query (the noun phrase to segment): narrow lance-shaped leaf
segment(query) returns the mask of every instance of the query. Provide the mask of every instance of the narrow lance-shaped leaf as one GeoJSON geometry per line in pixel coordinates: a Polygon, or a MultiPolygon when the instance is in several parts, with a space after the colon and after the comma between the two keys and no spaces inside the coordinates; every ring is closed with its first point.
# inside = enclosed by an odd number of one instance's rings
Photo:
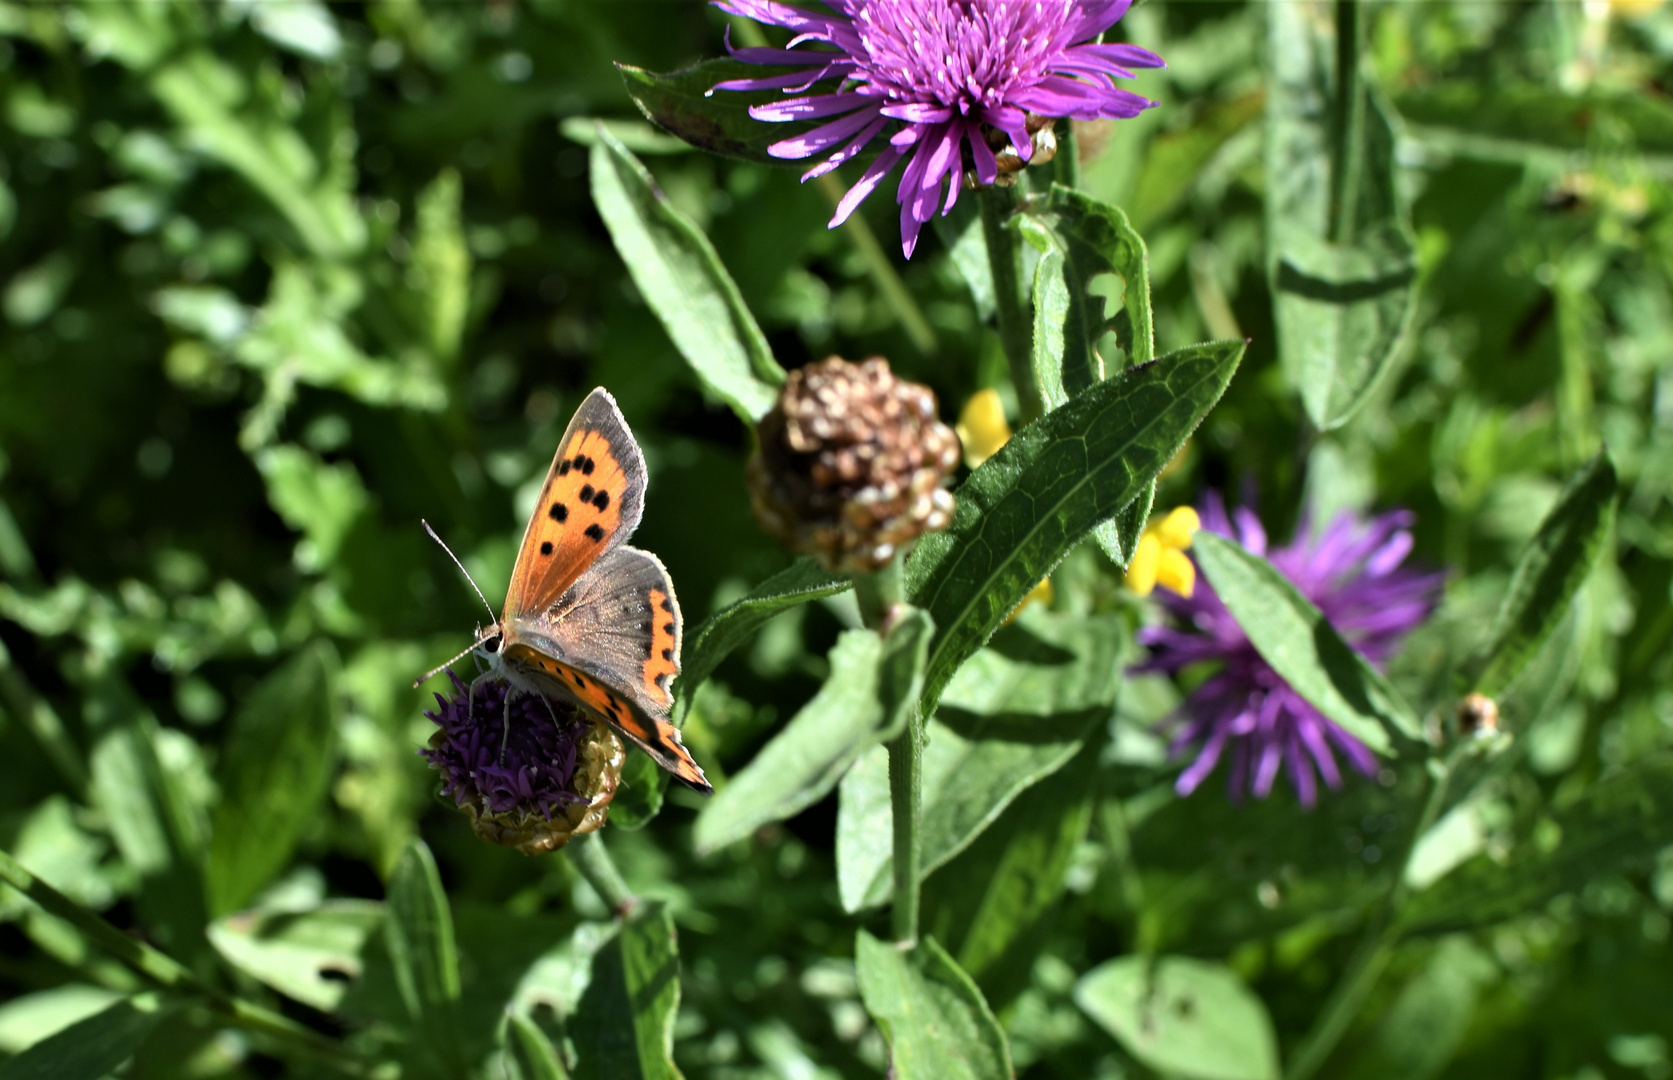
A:
{"type": "Polygon", "coordinates": [[[297,841],[314,820],[325,797],[335,765],[335,710],[330,677],[336,662],[328,646],[320,645],[303,651],[257,685],[235,717],[221,772],[222,799],[215,811],[206,880],[214,914],[222,915],[242,907],[289,862],[297,841]]]}
{"type": "Polygon", "coordinates": [[[1512,684],[1566,615],[1574,596],[1596,565],[1611,531],[1615,517],[1617,478],[1607,451],[1601,451],[1571,481],[1522,554],[1493,626],[1488,643],[1474,662],[1473,690],[1495,699],[1512,684]]]}
{"type": "MultiPolygon", "coordinates": [[[[1060,769],[1079,752],[1090,728],[1108,719],[1119,687],[1124,630],[1118,620],[1106,617],[1061,620],[1043,615],[1024,619],[1002,631],[992,646],[971,658],[948,687],[936,716],[928,722],[922,762],[922,873],[926,876],[958,855],[1007,810],[1022,792],[1060,769]]],[[[884,903],[892,891],[892,822],[886,753],[880,747],[865,754],[843,779],[837,825],[838,887],[845,910],[852,912],[884,903]]]]}
{"type": "Polygon", "coordinates": [[[679,1002],[679,964],[673,919],[662,901],[643,901],[620,925],[619,931],[593,955],[589,982],[581,998],[575,1022],[570,1027],[576,1050],[574,1080],[679,1080],[681,1074],[672,1061],[672,1033],[679,1002]]]}
{"type": "Polygon", "coordinates": [[[1337,633],[1320,611],[1267,561],[1223,537],[1204,531],[1197,534],[1193,550],[1201,570],[1261,656],[1308,702],[1372,750],[1386,755],[1394,748],[1397,735],[1412,741],[1420,737],[1419,723],[1408,706],[1382,675],[1337,633]]]}
{"type": "Polygon", "coordinates": [[[830,675],[816,696],[701,810],[695,827],[694,842],[700,854],[746,837],[766,822],[787,819],[825,796],[866,748],[893,737],[903,730],[920,692],[932,624],[922,611],[913,611],[895,624],[885,640],[869,629],[846,631],[830,653],[830,675]]]}
{"type": "Polygon", "coordinates": [[[635,284],[705,388],[729,405],[747,424],[759,420],[771,407],[785,375],[773,357],[768,343],[707,237],[668,201],[643,165],[602,127],[589,155],[593,199],[635,284]]]}
{"type": "Polygon", "coordinates": [[[1105,963],[1085,975],[1075,987],[1075,1001],[1139,1061],[1159,1074],[1206,1080],[1277,1080],[1279,1073],[1276,1039],[1270,1018],[1262,1003],[1233,973],[1220,965],[1183,957],[1163,957],[1153,963],[1143,956],[1129,956],[1105,963]]]}
{"type": "Polygon", "coordinates": [[[682,652],[682,670],[675,682],[676,716],[683,716],[698,688],[729,654],[774,616],[792,607],[844,591],[850,587],[849,579],[824,570],[810,559],[803,558],[759,584],[746,596],[713,615],[687,636],[682,652]]]}
{"type": "Polygon", "coordinates": [[[400,994],[418,1038],[413,1049],[414,1063],[427,1072],[445,1076],[463,1075],[465,1067],[457,1023],[457,1007],[462,991],[451,911],[433,856],[423,841],[413,840],[403,855],[389,883],[383,934],[400,994]]]}
{"type": "Polygon", "coordinates": [[[1004,1033],[976,986],[934,939],[927,936],[908,951],[880,941],[861,929],[856,937],[856,965],[862,999],[890,1047],[890,1075],[897,1080],[1009,1080],[1014,1074],[1004,1033]]]}
{"type": "Polygon", "coordinates": [[[111,1074],[135,1053],[168,1013],[156,995],[148,994],[119,1001],[31,1046],[20,1054],[0,1064],[0,1080],[99,1080],[111,1074]]]}
{"type": "Polygon", "coordinates": [[[931,649],[924,699],[926,711],[933,708],[954,671],[990,637],[1017,605],[1076,543],[1139,496],[1222,394],[1245,349],[1242,342],[1220,342],[1189,347],[1095,385],[1023,429],[960,486],[954,520],[947,531],[921,539],[907,565],[909,599],[930,614],[938,631],[931,649]]]}
{"type": "Polygon", "coordinates": [[[539,1027],[526,1016],[513,1012],[507,1017],[506,1038],[506,1049],[521,1075],[519,1080],[569,1080],[569,1075],[551,1041],[539,1027]]]}
{"type": "Polygon", "coordinates": [[[730,58],[709,60],[675,72],[655,73],[628,64],[616,64],[629,94],[645,117],[670,133],[703,150],[759,164],[782,166],[799,164],[771,156],[768,146],[811,130],[820,122],[765,123],[750,116],[749,109],[752,105],[784,100],[781,91],[712,91],[718,82],[743,78],[760,78],[764,69],[730,58]]]}
{"type": "Polygon", "coordinates": [[[1270,61],[1266,146],[1269,255],[1280,355],[1285,373],[1316,427],[1327,431],[1345,422],[1364,404],[1400,348],[1416,304],[1416,250],[1407,215],[1395,190],[1394,124],[1378,97],[1350,66],[1342,87],[1336,86],[1334,40],[1319,29],[1330,24],[1331,4],[1322,0],[1266,4],[1270,61]]]}

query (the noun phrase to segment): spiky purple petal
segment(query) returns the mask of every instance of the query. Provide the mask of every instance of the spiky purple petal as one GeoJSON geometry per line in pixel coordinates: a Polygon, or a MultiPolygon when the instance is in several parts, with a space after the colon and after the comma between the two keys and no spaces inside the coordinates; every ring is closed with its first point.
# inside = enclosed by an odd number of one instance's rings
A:
{"type": "Polygon", "coordinates": [[[488,678],[477,683],[475,693],[452,671],[453,697],[436,694],[437,709],[423,714],[440,727],[443,737],[419,752],[442,777],[442,791],[462,807],[480,799],[492,813],[503,814],[521,810],[539,812],[549,821],[556,810],[585,800],[573,790],[580,743],[588,724],[567,702],[551,703],[538,695],[514,693],[504,681],[488,678]],[[510,734],[502,746],[508,693],[513,694],[509,708],[510,734]]]}

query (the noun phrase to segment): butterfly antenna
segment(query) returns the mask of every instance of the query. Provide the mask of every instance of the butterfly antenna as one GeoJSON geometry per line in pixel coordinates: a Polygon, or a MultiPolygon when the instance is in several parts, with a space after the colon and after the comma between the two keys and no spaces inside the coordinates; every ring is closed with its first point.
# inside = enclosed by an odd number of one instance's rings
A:
{"type": "Polygon", "coordinates": [[[480,642],[473,642],[471,645],[445,662],[414,681],[413,688],[417,688],[434,676],[448,669],[454,663],[476,649],[480,642]]]}
{"type": "MultiPolygon", "coordinates": [[[[427,522],[421,519],[421,523],[424,529],[431,538],[444,550],[466,578],[471,585],[473,589],[482,601],[489,614],[491,623],[495,623],[498,621],[490,605],[481,591],[474,581],[469,573],[458,558],[427,522]]],[[[470,652],[468,648],[465,652],[470,652]]],[[[465,655],[462,652],[460,656],[465,655]]],[[[459,657],[454,658],[456,661],[459,657]]],[[[450,665],[453,661],[448,662],[450,665]]]]}

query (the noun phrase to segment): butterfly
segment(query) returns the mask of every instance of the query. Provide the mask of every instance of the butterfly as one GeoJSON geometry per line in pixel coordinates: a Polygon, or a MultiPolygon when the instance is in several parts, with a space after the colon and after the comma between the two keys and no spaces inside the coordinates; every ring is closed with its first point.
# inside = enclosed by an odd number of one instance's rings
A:
{"type": "Polygon", "coordinates": [[[481,678],[499,677],[519,691],[575,702],[645,752],[679,781],[706,795],[713,790],[667,717],[672,704],[671,684],[679,671],[683,621],[669,575],[656,556],[625,544],[641,520],[648,477],[642,454],[613,397],[602,387],[594,389],[577,409],[562,438],[521,542],[501,616],[478,634],[471,648],[488,666],[481,678]]]}

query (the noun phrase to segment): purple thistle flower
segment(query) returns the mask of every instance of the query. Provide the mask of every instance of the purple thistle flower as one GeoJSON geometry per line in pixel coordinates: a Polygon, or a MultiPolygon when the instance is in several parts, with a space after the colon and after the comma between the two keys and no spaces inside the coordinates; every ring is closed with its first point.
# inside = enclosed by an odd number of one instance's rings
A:
{"type": "Polygon", "coordinates": [[[829,155],[802,176],[805,182],[854,158],[894,121],[901,126],[839,204],[829,227],[843,223],[902,158],[910,157],[898,188],[903,249],[909,259],[923,224],[930,220],[946,182],[944,215],[956,205],[967,146],[978,182],[991,185],[998,176],[997,157],[984,136],[984,125],[1008,135],[1022,163],[1034,153],[1027,114],[1054,119],[1130,118],[1156,103],[1115,86],[1114,77],[1133,78],[1132,68],[1165,67],[1157,55],[1135,46],[1095,42],[1128,10],[1131,0],[824,0],[831,15],[768,0],[712,0],[721,10],[796,32],[786,48],[728,48],[735,58],[750,63],[801,68],[788,74],[720,82],[715,90],[781,89],[797,95],[823,80],[841,79],[835,90],[752,107],[751,116],[767,122],[826,120],[818,128],[770,146],[771,155],[789,160],[829,155]],[[832,49],[798,49],[803,43],[823,43],[832,49]]]}
{"type": "MultiPolygon", "coordinates": [[[[1175,782],[1179,795],[1189,795],[1207,778],[1229,747],[1232,757],[1227,789],[1235,800],[1248,790],[1260,799],[1269,795],[1279,770],[1285,769],[1302,804],[1310,809],[1318,797],[1315,770],[1332,790],[1342,784],[1336,751],[1360,774],[1374,775],[1377,760],[1368,748],[1309,704],[1260,656],[1206,579],[1200,579],[1192,598],[1161,593],[1161,601],[1181,621],[1182,627],[1146,627],[1138,639],[1151,650],[1151,658],[1133,670],[1173,673],[1196,663],[1215,662],[1223,666],[1190,694],[1180,711],[1169,751],[1177,757],[1194,745],[1198,755],[1175,782]]],[[[1304,520],[1291,544],[1269,550],[1265,531],[1253,511],[1240,507],[1230,515],[1216,492],[1201,511],[1202,528],[1233,540],[1266,558],[1314,603],[1348,642],[1379,667],[1391,657],[1402,639],[1428,616],[1438,597],[1444,574],[1419,572],[1401,565],[1411,550],[1413,514],[1396,510],[1365,522],[1345,511],[1313,538],[1304,520]]]]}
{"type": "Polygon", "coordinates": [[[473,717],[469,688],[455,673],[448,671],[456,695],[450,699],[437,692],[437,711],[423,713],[441,729],[428,748],[418,751],[441,776],[443,793],[452,797],[458,806],[476,805],[493,814],[534,811],[550,822],[555,812],[587,800],[573,789],[580,747],[591,726],[568,702],[547,702],[536,694],[517,694],[510,703],[511,732],[502,757],[501,750],[508,684],[495,678],[481,681],[475,689],[473,717]]]}

